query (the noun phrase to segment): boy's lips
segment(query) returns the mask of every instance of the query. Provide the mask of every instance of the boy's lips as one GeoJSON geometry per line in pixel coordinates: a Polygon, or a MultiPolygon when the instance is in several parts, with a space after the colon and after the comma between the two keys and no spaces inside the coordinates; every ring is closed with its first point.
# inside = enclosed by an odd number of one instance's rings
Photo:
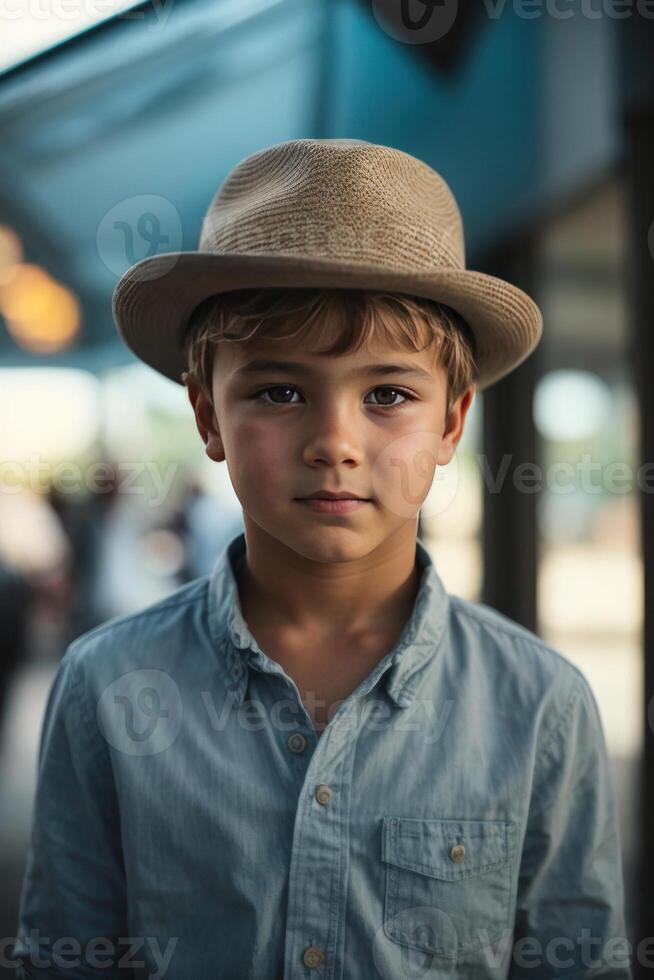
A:
{"type": "Polygon", "coordinates": [[[332,492],[334,491],[316,491],[316,492],[301,498],[295,498],[301,500],[315,499],[332,500],[355,500],[366,501],[370,498],[366,498],[354,492],[346,491],[332,492]]]}
{"type": "Polygon", "coordinates": [[[365,507],[370,501],[362,499],[346,498],[337,499],[313,498],[299,498],[296,502],[317,513],[334,514],[345,514],[365,507]]]}

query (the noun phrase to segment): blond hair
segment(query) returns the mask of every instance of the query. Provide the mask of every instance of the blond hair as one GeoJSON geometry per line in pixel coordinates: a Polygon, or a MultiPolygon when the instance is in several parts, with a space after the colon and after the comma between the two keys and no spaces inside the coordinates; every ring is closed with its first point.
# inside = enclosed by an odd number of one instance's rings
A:
{"type": "Polygon", "coordinates": [[[195,307],[187,323],[184,346],[188,369],[211,401],[214,355],[217,344],[259,338],[284,340],[298,338],[316,352],[337,356],[360,349],[373,335],[396,347],[417,352],[430,349],[447,373],[447,416],[456,401],[478,378],[474,337],[463,317],[449,307],[432,300],[395,293],[354,289],[294,288],[277,287],[243,289],[211,296],[195,307]],[[332,341],[321,348],[323,340],[332,341]]]}

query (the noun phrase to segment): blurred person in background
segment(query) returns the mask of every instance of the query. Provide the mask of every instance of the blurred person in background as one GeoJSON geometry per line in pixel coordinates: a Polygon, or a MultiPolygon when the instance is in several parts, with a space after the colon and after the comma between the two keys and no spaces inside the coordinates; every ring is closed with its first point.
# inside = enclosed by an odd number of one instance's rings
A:
{"type": "Polygon", "coordinates": [[[47,494],[47,501],[59,519],[69,543],[68,578],[68,595],[66,625],[67,643],[82,633],[92,628],[103,620],[103,607],[98,604],[95,586],[100,558],[104,519],[108,504],[106,494],[90,493],[86,495],[64,493],[53,484],[47,494]]]}
{"type": "Polygon", "coordinates": [[[26,576],[22,574],[0,558],[0,635],[2,639],[0,646],[0,735],[3,731],[7,704],[7,693],[15,671],[20,663],[27,655],[28,626],[35,594],[34,588],[26,576]]]}
{"type": "Polygon", "coordinates": [[[210,573],[218,556],[224,548],[244,527],[241,507],[227,500],[206,492],[198,479],[192,477],[187,483],[183,493],[181,502],[173,517],[169,526],[180,536],[184,546],[184,562],[178,574],[181,583],[210,573]]]}
{"type": "Polygon", "coordinates": [[[67,642],[71,588],[70,568],[72,559],[70,539],[56,510],[50,505],[49,492],[35,492],[27,487],[21,487],[17,493],[0,493],[0,561],[6,571],[4,579],[8,596],[3,601],[11,607],[12,602],[20,603],[25,622],[21,628],[29,632],[29,642],[21,649],[19,644],[19,656],[60,656],[67,642]],[[16,583],[17,578],[24,583],[20,590],[16,583]]]}

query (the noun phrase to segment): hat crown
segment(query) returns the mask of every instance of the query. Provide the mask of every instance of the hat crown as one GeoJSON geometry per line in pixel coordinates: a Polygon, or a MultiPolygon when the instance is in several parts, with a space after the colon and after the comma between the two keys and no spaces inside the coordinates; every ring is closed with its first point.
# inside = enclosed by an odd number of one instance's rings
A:
{"type": "Polygon", "coordinates": [[[230,171],[211,201],[203,222],[198,250],[217,254],[278,255],[345,261],[352,264],[373,265],[414,272],[465,268],[464,234],[460,210],[449,187],[441,175],[419,159],[394,148],[352,139],[301,139],[279,143],[251,154],[230,171]]]}
{"type": "Polygon", "coordinates": [[[477,390],[483,390],[518,366],[541,340],[543,316],[532,298],[512,284],[491,275],[466,268],[462,219],[457,202],[443,177],[423,161],[397,149],[356,139],[310,139],[280,142],[251,154],[230,170],[214,195],[203,222],[198,250],[157,254],[140,260],[123,273],[113,293],[112,310],[121,337],[140,359],[179,384],[187,365],[184,343],[191,314],[204,300],[237,290],[306,288],[381,291],[421,297],[450,307],[461,316],[474,335],[478,373],[477,390]]]}

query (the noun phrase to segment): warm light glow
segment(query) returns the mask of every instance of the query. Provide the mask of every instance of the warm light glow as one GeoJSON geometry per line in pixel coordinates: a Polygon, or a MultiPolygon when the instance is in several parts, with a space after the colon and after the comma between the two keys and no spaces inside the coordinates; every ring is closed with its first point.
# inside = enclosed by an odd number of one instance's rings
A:
{"type": "Polygon", "coordinates": [[[22,248],[20,239],[16,232],[10,227],[6,225],[0,225],[0,286],[10,276],[13,271],[14,267],[22,261],[22,248]]]}
{"type": "Polygon", "coordinates": [[[54,280],[38,264],[20,263],[10,267],[0,284],[0,310],[5,318],[8,331],[18,345],[32,353],[52,353],[70,344],[79,330],[81,319],[80,307],[77,299],[68,288],[54,280]]]}

